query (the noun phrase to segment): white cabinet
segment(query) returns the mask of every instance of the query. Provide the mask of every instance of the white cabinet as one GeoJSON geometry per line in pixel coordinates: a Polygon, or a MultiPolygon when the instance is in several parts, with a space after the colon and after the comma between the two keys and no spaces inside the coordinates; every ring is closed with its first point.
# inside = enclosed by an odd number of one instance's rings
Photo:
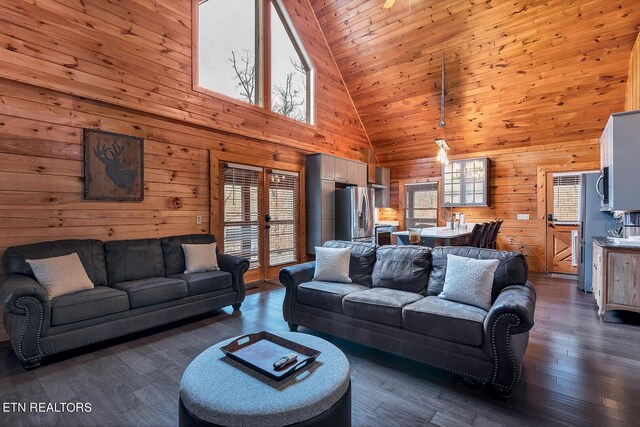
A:
{"type": "Polygon", "coordinates": [[[450,164],[442,166],[442,205],[447,207],[464,206],[488,206],[488,180],[489,176],[488,171],[488,158],[467,159],[451,161],[450,164]]]}
{"type": "Polygon", "coordinates": [[[342,158],[334,158],[334,180],[337,182],[345,182],[347,178],[347,160],[342,158]]]}

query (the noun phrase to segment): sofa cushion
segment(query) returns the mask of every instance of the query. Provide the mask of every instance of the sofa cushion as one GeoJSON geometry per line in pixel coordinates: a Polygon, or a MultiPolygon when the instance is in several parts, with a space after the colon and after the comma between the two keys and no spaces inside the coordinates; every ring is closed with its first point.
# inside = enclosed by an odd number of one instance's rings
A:
{"type": "Polygon", "coordinates": [[[345,315],[352,317],[393,326],[402,326],[402,308],[405,306],[423,298],[420,294],[385,288],[374,288],[348,294],[343,299],[343,311],[345,315]]]}
{"type": "Polygon", "coordinates": [[[136,240],[126,240],[105,242],[106,261],[110,285],[111,284],[148,278],[162,277],[165,276],[164,262],[161,245],[159,239],[140,239],[136,240]]]}
{"type": "Polygon", "coordinates": [[[443,291],[437,296],[440,298],[471,305],[488,310],[491,308],[491,299],[493,279],[495,271],[498,265],[499,261],[494,259],[488,260],[480,260],[473,258],[460,257],[452,254],[448,254],[447,271],[443,291]]]}
{"type": "Polygon", "coordinates": [[[186,281],[173,278],[155,277],[122,282],[114,284],[113,287],[127,292],[129,299],[130,307],[135,308],[147,306],[161,303],[185,297],[189,294],[186,281]]]}
{"type": "Polygon", "coordinates": [[[488,312],[481,308],[446,300],[433,296],[429,296],[406,306],[402,310],[403,325],[405,329],[453,342],[470,345],[479,346],[483,344],[483,322],[488,312]]]}
{"type": "Polygon", "coordinates": [[[78,292],[57,297],[51,300],[51,322],[52,326],[56,326],[99,317],[115,313],[126,311],[129,309],[129,299],[126,292],[106,286],[98,286],[91,289],[78,292]]]}
{"type": "Polygon", "coordinates": [[[333,248],[315,247],[316,260],[313,281],[322,281],[348,283],[352,283],[349,273],[350,259],[350,248],[333,248]]]}
{"type": "Polygon", "coordinates": [[[374,288],[379,287],[399,290],[409,292],[419,293],[425,291],[427,287],[429,278],[429,272],[431,264],[431,249],[426,247],[414,246],[382,246],[377,251],[377,259],[373,270],[372,285],[374,288]]]}
{"type": "Polygon", "coordinates": [[[487,260],[492,259],[497,259],[499,263],[495,273],[492,288],[492,297],[491,302],[493,303],[501,291],[506,287],[512,285],[523,285],[527,282],[528,270],[526,259],[522,253],[470,247],[437,247],[432,249],[432,264],[427,292],[428,296],[437,296],[442,292],[446,275],[447,255],[451,254],[464,257],[487,260]]]}
{"type": "Polygon", "coordinates": [[[350,248],[351,252],[349,268],[349,276],[353,283],[364,285],[371,287],[372,281],[371,277],[376,259],[376,251],[378,246],[372,243],[340,241],[328,241],[323,244],[323,247],[336,248],[350,248]]]}
{"type": "Polygon", "coordinates": [[[30,266],[39,284],[46,290],[49,300],[56,297],[81,291],[83,290],[92,289],[94,285],[89,278],[77,254],[78,253],[42,259],[33,260],[29,259],[26,260],[30,266]]]}
{"type": "Polygon", "coordinates": [[[216,241],[215,237],[210,234],[192,234],[190,235],[184,235],[167,237],[160,239],[164,259],[166,274],[169,275],[183,273],[186,269],[185,259],[182,244],[210,244],[216,241]]]}
{"type": "Polygon", "coordinates": [[[196,295],[232,287],[232,276],[230,273],[222,271],[210,271],[205,272],[186,274],[173,274],[167,277],[174,279],[182,280],[187,283],[188,293],[190,295],[196,295]]]}
{"type": "Polygon", "coordinates": [[[77,253],[88,276],[95,286],[107,285],[108,283],[104,246],[102,241],[96,240],[90,240],[63,240],[44,242],[33,244],[9,247],[5,252],[3,258],[4,269],[7,274],[20,274],[34,277],[29,265],[26,263],[26,259],[39,259],[55,257],[77,253]]]}
{"type": "Polygon", "coordinates": [[[366,286],[357,284],[317,281],[313,281],[300,284],[297,288],[297,298],[300,303],[335,312],[342,313],[342,301],[345,296],[352,293],[370,289],[366,286]]]}

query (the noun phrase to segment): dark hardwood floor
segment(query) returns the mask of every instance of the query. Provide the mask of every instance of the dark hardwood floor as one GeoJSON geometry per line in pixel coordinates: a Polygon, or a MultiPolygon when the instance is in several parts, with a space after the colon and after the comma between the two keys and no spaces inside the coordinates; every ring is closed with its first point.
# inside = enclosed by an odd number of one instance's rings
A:
{"type": "MultiPolygon", "coordinates": [[[[637,317],[627,316],[626,323],[600,323],[592,295],[579,292],[573,281],[547,278],[542,275],[531,275],[538,293],[535,327],[532,332],[524,366],[523,381],[511,399],[504,401],[494,399],[478,387],[450,374],[368,348],[301,328],[301,332],[316,334],[331,341],[343,350],[351,361],[353,394],[353,422],[355,426],[473,425],[478,426],[501,425],[640,425],[640,327],[637,317]]],[[[49,359],[47,364],[33,371],[24,371],[13,353],[6,351],[0,352],[0,402],[91,402],[92,413],[68,414],[4,414],[0,405],[0,425],[5,426],[94,426],[177,426],[177,392],[182,372],[193,358],[213,343],[232,336],[260,330],[287,330],[281,314],[281,303],[284,293],[281,286],[263,283],[248,296],[239,314],[224,308],[213,315],[181,323],[49,359]]]]}

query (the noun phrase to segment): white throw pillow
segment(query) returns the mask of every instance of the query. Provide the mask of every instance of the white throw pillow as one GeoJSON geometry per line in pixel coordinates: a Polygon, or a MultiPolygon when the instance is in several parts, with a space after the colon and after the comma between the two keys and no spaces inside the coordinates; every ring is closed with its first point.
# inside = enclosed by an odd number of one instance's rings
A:
{"type": "Polygon", "coordinates": [[[499,260],[481,260],[448,254],[447,257],[447,266],[443,291],[437,296],[444,299],[475,306],[488,310],[491,308],[491,299],[494,274],[499,264],[499,260]]]}
{"type": "Polygon", "coordinates": [[[189,274],[193,273],[220,270],[218,263],[216,251],[217,243],[216,242],[209,244],[181,244],[184,252],[186,269],[183,274],[189,274]]]}
{"type": "Polygon", "coordinates": [[[349,268],[350,264],[351,248],[333,248],[315,247],[316,257],[316,262],[315,273],[313,279],[315,281],[323,281],[334,282],[351,283],[352,281],[349,276],[349,268]]]}
{"type": "Polygon", "coordinates": [[[93,289],[94,285],[88,276],[77,253],[67,255],[36,260],[26,259],[38,283],[46,290],[49,300],[56,297],[84,290],[93,289]]]}

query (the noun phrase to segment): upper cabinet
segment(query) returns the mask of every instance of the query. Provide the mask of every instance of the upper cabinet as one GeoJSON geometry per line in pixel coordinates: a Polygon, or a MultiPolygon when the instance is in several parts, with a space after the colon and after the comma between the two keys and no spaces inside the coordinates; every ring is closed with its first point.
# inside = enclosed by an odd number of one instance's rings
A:
{"type": "Polygon", "coordinates": [[[488,158],[483,158],[454,160],[442,167],[442,205],[445,207],[468,206],[488,206],[488,191],[489,163],[488,158]]]}
{"type": "Polygon", "coordinates": [[[640,211],[640,199],[638,195],[636,183],[640,182],[640,168],[638,162],[638,133],[640,129],[640,110],[631,112],[619,113],[611,115],[600,139],[600,146],[601,176],[598,182],[597,190],[601,199],[601,210],[608,211],[640,211]]]}

